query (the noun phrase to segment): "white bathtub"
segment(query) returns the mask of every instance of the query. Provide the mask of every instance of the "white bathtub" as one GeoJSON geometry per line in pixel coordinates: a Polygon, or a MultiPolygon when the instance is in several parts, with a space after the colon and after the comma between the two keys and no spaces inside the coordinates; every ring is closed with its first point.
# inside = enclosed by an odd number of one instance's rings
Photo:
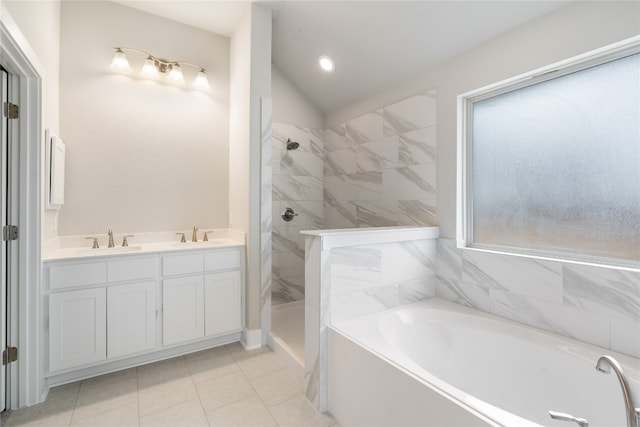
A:
{"type": "Polygon", "coordinates": [[[342,425],[417,425],[450,426],[475,425],[526,426],[573,426],[577,424],[553,420],[548,415],[549,410],[567,413],[588,420],[591,426],[626,426],[623,396],[616,375],[599,373],[594,367],[600,355],[609,354],[621,363],[636,392],[640,397],[640,360],[605,349],[535,329],[438,299],[433,299],[331,326],[328,333],[328,409],[342,425]]]}

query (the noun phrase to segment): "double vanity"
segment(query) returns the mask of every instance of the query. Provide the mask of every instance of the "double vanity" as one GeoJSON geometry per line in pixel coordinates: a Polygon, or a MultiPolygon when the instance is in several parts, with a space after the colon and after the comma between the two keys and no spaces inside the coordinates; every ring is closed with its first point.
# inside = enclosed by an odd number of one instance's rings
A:
{"type": "Polygon", "coordinates": [[[244,234],[231,230],[215,230],[207,241],[191,242],[161,241],[166,237],[158,233],[141,236],[141,243],[112,247],[74,247],[74,241],[63,242],[44,251],[43,306],[49,309],[43,320],[44,349],[48,348],[48,357],[44,369],[50,386],[134,366],[177,355],[238,341],[243,327],[244,273],[244,234]]]}

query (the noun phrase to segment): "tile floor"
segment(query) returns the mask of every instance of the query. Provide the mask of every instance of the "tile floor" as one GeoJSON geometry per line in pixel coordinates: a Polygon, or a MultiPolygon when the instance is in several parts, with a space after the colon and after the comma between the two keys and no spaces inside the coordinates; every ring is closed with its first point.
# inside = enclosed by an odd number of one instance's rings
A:
{"type": "Polygon", "coordinates": [[[35,406],[11,412],[3,417],[3,425],[12,426],[192,426],[333,426],[337,423],[331,416],[318,413],[303,397],[303,379],[295,375],[268,348],[246,351],[236,343],[53,388],[45,402],[35,406]]]}

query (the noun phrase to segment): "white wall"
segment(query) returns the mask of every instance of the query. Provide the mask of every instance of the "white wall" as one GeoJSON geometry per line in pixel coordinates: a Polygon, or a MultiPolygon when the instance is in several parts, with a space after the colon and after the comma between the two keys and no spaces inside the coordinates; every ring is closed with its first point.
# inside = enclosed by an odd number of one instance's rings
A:
{"type": "Polygon", "coordinates": [[[271,11],[253,3],[249,13],[235,31],[231,39],[230,51],[231,57],[231,78],[229,176],[229,199],[230,225],[247,233],[246,303],[246,329],[255,330],[260,329],[261,317],[261,230],[260,226],[261,142],[262,135],[261,122],[261,98],[271,98],[271,76],[270,72],[271,50],[271,11]]]}
{"type": "MultiPolygon", "coordinates": [[[[59,73],[60,51],[59,47],[60,33],[60,1],[20,1],[8,0],[3,2],[33,50],[45,71],[42,83],[43,87],[42,112],[43,129],[50,129],[53,134],[58,134],[59,126],[59,73]]],[[[56,236],[58,215],[56,210],[46,210],[43,217],[42,240],[56,236]]]]}
{"type": "MultiPolygon", "coordinates": [[[[110,2],[63,2],[61,12],[60,133],[67,146],[67,163],[65,204],[60,210],[60,235],[103,234],[111,227],[116,233],[170,230],[187,230],[196,225],[201,229],[227,227],[228,223],[229,45],[228,38],[110,2]],[[194,63],[207,68],[211,91],[206,92],[144,79],[136,75],[146,57],[126,52],[135,74],[125,75],[110,69],[114,46],[137,48],[163,58],[194,63]]],[[[186,81],[193,79],[197,70],[183,66],[186,81]]]]}
{"type": "Polygon", "coordinates": [[[438,94],[437,108],[438,174],[438,218],[442,237],[455,238],[456,198],[456,98],[459,94],[598,48],[640,33],[640,2],[591,2],[587,1],[573,3],[531,23],[486,43],[468,52],[355,104],[328,114],[325,118],[325,129],[329,127],[431,88],[437,88],[438,94]]]}
{"type": "Polygon", "coordinates": [[[273,64],[271,68],[272,76],[273,117],[275,123],[292,124],[303,127],[314,129],[323,129],[323,116],[319,109],[273,64]]]}

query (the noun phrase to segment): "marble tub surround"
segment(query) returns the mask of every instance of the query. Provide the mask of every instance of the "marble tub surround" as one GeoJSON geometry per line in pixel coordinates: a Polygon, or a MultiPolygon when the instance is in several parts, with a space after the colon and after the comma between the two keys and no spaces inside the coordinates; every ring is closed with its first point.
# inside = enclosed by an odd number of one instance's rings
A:
{"type": "Polygon", "coordinates": [[[334,126],[325,130],[324,195],[325,219],[324,224],[326,228],[370,227],[436,224],[436,156],[437,152],[436,135],[436,90],[432,89],[334,126]]]}
{"type": "Polygon", "coordinates": [[[436,292],[439,297],[532,326],[573,338],[636,357],[640,357],[640,271],[586,265],[469,250],[458,249],[454,239],[438,239],[437,256],[437,271],[438,283],[436,292]]]}
{"type": "Polygon", "coordinates": [[[272,277],[271,296],[273,305],[304,300],[304,237],[300,234],[301,230],[322,228],[324,223],[323,190],[324,162],[323,131],[280,123],[273,123],[273,135],[271,140],[273,192],[272,203],[272,277]],[[280,213],[288,207],[292,208],[298,216],[289,222],[283,220],[280,213]],[[288,139],[300,143],[296,150],[286,150],[288,139]]]}
{"type": "Polygon", "coordinates": [[[436,290],[436,242],[439,231],[437,227],[382,227],[303,231],[305,237],[305,280],[306,286],[305,309],[305,395],[321,411],[327,410],[327,374],[326,369],[327,353],[327,326],[342,321],[370,314],[435,296],[436,290]]]}
{"type": "MultiPolygon", "coordinates": [[[[203,228],[197,232],[198,238],[198,243],[191,242],[192,230],[187,230],[137,233],[133,232],[122,233],[117,231],[114,232],[114,241],[115,245],[113,254],[122,255],[126,253],[137,254],[153,252],[170,251],[202,248],[209,247],[240,246],[245,245],[245,233],[241,231],[232,229],[213,229],[203,228]],[[122,238],[131,234],[135,237],[128,237],[129,248],[136,249],[129,252],[118,252],[118,248],[121,248],[122,238]],[[186,243],[180,244],[180,237],[177,233],[185,233],[186,243]],[[208,242],[203,241],[204,231],[209,231],[208,236],[208,242]]],[[[44,260],[48,260],[64,258],[75,258],[110,255],[108,245],[108,238],[106,230],[105,233],[68,236],[59,236],[46,241],[43,245],[42,256],[44,260]],[[92,241],[85,237],[97,237],[100,249],[92,249],[92,241]]]]}

